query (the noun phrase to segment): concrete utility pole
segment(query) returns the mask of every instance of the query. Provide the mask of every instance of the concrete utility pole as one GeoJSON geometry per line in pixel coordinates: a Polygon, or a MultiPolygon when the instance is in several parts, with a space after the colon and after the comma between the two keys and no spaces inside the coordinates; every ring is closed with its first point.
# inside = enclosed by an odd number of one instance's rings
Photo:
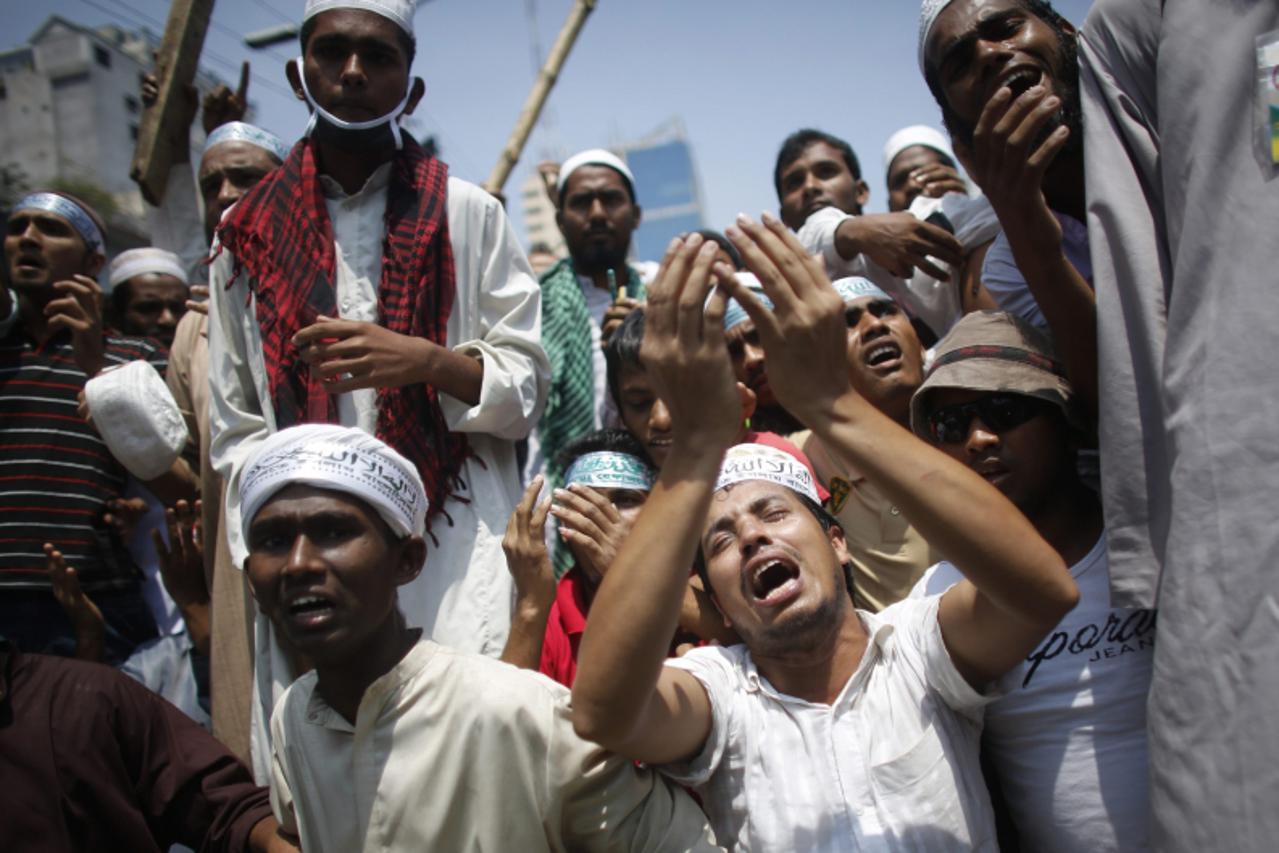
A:
{"type": "Polygon", "coordinates": [[[587,18],[597,5],[597,0],[577,0],[546,60],[520,114],[512,133],[485,185],[486,190],[499,196],[506,182],[519,159],[549,95],[587,18]]]}
{"type": "Polygon", "coordinates": [[[144,110],[140,124],[130,176],[138,184],[145,199],[156,207],[162,202],[173,157],[171,140],[177,137],[186,140],[186,133],[179,133],[174,124],[182,122],[184,91],[194,82],[203,45],[214,6],[214,0],[172,0],[163,39],[156,58],[155,72],[160,87],[156,102],[144,110]]]}

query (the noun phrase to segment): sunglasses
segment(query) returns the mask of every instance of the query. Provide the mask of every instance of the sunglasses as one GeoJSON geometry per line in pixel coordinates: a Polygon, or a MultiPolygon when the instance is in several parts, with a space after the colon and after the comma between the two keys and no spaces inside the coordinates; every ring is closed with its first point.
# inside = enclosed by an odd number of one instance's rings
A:
{"type": "Polygon", "coordinates": [[[931,412],[927,420],[931,437],[938,444],[957,444],[967,441],[973,417],[979,418],[984,426],[997,434],[1002,434],[1018,427],[1047,411],[1052,404],[1035,398],[1013,394],[995,393],[970,402],[942,407],[931,412]]]}

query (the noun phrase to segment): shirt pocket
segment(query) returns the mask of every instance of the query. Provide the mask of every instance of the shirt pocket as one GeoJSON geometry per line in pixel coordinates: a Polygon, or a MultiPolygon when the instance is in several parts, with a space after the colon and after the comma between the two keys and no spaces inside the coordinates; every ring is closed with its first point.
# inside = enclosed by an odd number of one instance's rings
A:
{"type": "Polygon", "coordinates": [[[961,784],[935,726],[930,724],[911,745],[897,756],[871,766],[871,781],[880,817],[886,828],[902,845],[902,849],[965,849],[971,846],[970,832],[962,803],[961,784]]]}

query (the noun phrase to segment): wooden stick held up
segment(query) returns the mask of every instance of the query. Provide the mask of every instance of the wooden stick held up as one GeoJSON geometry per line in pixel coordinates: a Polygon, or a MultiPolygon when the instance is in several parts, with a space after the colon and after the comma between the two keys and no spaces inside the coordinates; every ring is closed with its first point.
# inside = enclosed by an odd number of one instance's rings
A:
{"type": "Polygon", "coordinates": [[[139,186],[146,201],[157,206],[162,202],[172,160],[171,140],[175,134],[174,124],[183,121],[182,101],[185,88],[193,84],[215,0],[173,0],[161,45],[157,54],[155,72],[159,85],[159,93],[155,103],[143,111],[130,176],[139,186]]]}

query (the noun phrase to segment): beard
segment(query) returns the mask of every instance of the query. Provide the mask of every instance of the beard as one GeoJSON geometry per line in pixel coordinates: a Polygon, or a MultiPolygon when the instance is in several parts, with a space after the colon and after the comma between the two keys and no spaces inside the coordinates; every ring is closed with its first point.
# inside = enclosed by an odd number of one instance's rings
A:
{"type": "MultiPolygon", "coordinates": [[[[625,264],[627,255],[627,245],[619,246],[599,243],[589,240],[584,240],[578,245],[569,247],[576,271],[583,275],[592,275],[622,268],[625,264]]],[[[625,281],[619,282],[619,286],[625,285],[625,281]]]]}

